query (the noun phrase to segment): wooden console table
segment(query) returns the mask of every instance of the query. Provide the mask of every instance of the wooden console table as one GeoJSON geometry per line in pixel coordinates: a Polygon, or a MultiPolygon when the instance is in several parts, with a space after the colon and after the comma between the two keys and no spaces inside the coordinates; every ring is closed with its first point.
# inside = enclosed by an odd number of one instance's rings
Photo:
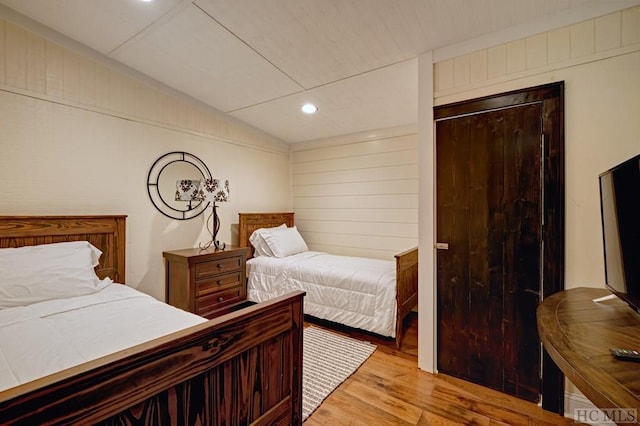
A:
{"type": "Polygon", "coordinates": [[[640,363],[615,359],[608,350],[613,347],[640,349],[640,315],[633,311],[628,305],[617,298],[596,303],[593,299],[612,294],[605,289],[585,288],[576,288],[554,294],[543,301],[537,309],[537,324],[539,334],[545,348],[556,364],[569,380],[593,403],[600,409],[635,408],[640,414],[640,363]]]}

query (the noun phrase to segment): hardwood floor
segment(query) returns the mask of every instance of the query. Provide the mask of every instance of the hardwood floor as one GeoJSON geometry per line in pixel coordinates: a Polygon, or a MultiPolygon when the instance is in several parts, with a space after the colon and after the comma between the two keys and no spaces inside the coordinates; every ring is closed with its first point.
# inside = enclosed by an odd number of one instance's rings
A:
{"type": "Polygon", "coordinates": [[[402,351],[396,351],[394,342],[367,333],[312,320],[313,325],[326,327],[334,331],[374,343],[379,347],[370,358],[349,378],[337,388],[305,422],[304,426],[377,425],[574,425],[574,421],[545,411],[536,405],[481,386],[440,374],[434,375],[417,369],[417,315],[412,315],[406,319],[406,329],[402,351]]]}

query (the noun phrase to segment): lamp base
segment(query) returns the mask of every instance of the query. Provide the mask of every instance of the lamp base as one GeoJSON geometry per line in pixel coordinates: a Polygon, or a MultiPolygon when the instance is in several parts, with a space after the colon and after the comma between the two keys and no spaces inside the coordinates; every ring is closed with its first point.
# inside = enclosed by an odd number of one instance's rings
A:
{"type": "Polygon", "coordinates": [[[226,247],[226,243],[222,242],[222,243],[218,240],[211,240],[203,244],[199,242],[199,248],[202,250],[206,250],[210,248],[212,246],[217,250],[224,251],[226,247]]]}
{"type": "Polygon", "coordinates": [[[213,224],[211,234],[212,239],[204,244],[199,244],[200,250],[205,250],[209,248],[213,245],[216,250],[224,251],[226,247],[226,243],[220,243],[220,241],[216,239],[220,226],[220,222],[216,210],[216,206],[214,201],[212,204],[212,212],[207,220],[207,224],[211,217],[213,217],[213,224]]]}

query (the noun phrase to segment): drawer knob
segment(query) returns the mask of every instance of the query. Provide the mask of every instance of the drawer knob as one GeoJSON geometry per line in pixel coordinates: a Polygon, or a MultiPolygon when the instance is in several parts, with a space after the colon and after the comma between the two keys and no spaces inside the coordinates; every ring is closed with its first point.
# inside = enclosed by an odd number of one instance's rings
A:
{"type": "Polygon", "coordinates": [[[219,285],[220,285],[224,282],[222,280],[218,280],[217,283],[219,285]]]}
{"type": "Polygon", "coordinates": [[[216,265],[218,269],[221,269],[222,268],[222,264],[218,264],[216,265]]]}
{"type": "Polygon", "coordinates": [[[218,302],[221,302],[225,299],[221,296],[217,298],[218,302]]]}

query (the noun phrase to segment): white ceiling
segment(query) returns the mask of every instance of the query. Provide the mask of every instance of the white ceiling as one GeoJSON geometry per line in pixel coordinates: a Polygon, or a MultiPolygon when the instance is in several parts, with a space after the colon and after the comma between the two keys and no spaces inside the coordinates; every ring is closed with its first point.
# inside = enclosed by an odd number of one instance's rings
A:
{"type": "Polygon", "coordinates": [[[633,0],[271,0],[156,0],[149,2],[138,0],[0,0],[1,4],[181,92],[290,143],[417,123],[417,54],[520,25],[578,12],[593,5],[619,9],[639,3],[633,0]],[[299,107],[308,100],[316,103],[320,109],[313,117],[302,114],[299,107]]]}

